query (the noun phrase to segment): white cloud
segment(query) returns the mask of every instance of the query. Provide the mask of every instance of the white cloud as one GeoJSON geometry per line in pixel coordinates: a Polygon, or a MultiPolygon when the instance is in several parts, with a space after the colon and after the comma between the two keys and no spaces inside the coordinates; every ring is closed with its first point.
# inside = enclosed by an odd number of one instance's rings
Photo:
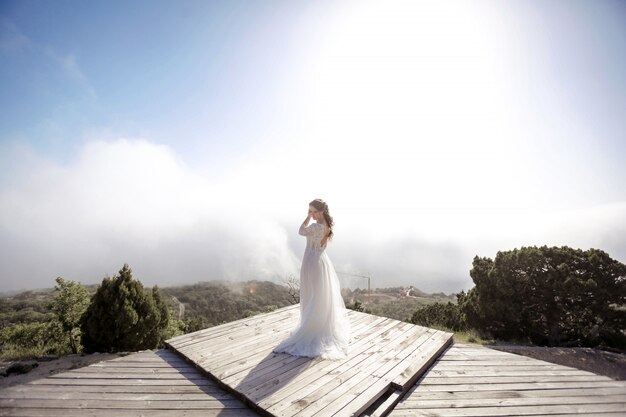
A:
{"type": "MultiPolygon", "coordinates": [[[[326,198],[337,221],[336,238],[328,250],[338,271],[372,274],[373,286],[415,285],[428,291],[456,291],[472,286],[468,274],[474,255],[494,257],[496,251],[527,245],[566,245],[583,248],[596,247],[607,251],[617,260],[626,260],[626,203],[570,212],[528,213],[521,211],[481,211],[443,210],[395,207],[392,193],[385,190],[387,201],[377,203],[377,195],[353,196],[334,187],[314,189],[317,171],[297,170],[297,155],[284,154],[286,166],[277,162],[276,153],[271,151],[232,170],[235,174],[216,183],[191,169],[169,148],[144,140],[120,140],[88,142],[72,162],[62,166],[24,149],[4,151],[5,177],[0,184],[0,261],[3,265],[2,290],[50,286],[57,275],[87,283],[98,282],[105,275],[114,273],[127,261],[145,284],[168,284],[213,279],[280,279],[297,273],[304,240],[296,233],[310,199],[320,196],[326,198]]],[[[342,276],[346,285],[364,285],[363,280],[342,276]]]]}
{"type": "Polygon", "coordinates": [[[22,158],[7,169],[17,175],[2,186],[0,215],[2,219],[0,241],[4,268],[3,287],[10,288],[25,286],[47,286],[56,275],[93,282],[114,271],[127,261],[149,282],[174,282],[229,278],[252,279],[270,279],[294,273],[297,262],[288,244],[285,230],[271,219],[255,217],[253,210],[230,206],[229,196],[235,193],[193,173],[166,147],[142,141],[119,140],[111,142],[95,142],[87,144],[74,162],[66,166],[59,166],[36,157],[22,158]]]}

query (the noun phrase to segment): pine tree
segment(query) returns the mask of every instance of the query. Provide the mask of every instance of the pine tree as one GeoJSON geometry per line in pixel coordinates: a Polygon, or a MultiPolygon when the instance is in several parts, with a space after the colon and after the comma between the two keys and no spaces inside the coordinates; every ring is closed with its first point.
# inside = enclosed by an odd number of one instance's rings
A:
{"type": "Polygon", "coordinates": [[[131,351],[156,348],[163,342],[164,332],[169,322],[169,311],[162,298],[159,289],[155,286],[151,292],[147,292],[140,281],[133,279],[131,270],[126,263],[114,278],[105,277],[92,298],[91,303],[82,318],[82,342],[86,352],[104,352],[131,351]]]}

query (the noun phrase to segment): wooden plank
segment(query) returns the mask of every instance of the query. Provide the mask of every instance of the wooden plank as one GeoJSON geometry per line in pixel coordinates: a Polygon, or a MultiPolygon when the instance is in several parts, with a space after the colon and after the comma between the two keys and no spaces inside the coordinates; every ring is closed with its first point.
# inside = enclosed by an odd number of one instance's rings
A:
{"type": "Polygon", "coordinates": [[[444,409],[440,408],[400,409],[394,409],[388,416],[393,417],[435,416],[448,417],[468,417],[509,416],[538,415],[544,416],[549,415],[559,415],[565,413],[571,413],[575,414],[586,413],[590,413],[594,415],[599,415],[605,413],[626,413],[626,406],[623,404],[582,404],[580,405],[556,405],[534,406],[500,407],[484,407],[450,408],[444,409]]]}
{"type": "Polygon", "coordinates": [[[394,386],[404,392],[430,367],[431,362],[443,352],[452,341],[452,335],[444,332],[438,332],[423,344],[423,349],[416,350],[409,356],[395,367],[390,373],[393,377],[392,382],[394,386]]]}
{"type": "Polygon", "coordinates": [[[452,370],[472,372],[480,369],[493,367],[499,370],[514,370],[521,371],[544,370],[570,370],[574,369],[580,371],[578,369],[555,364],[549,364],[533,363],[529,364],[511,363],[504,361],[500,363],[490,362],[471,361],[474,363],[468,364],[465,362],[457,362],[457,364],[448,362],[437,362],[433,364],[438,371],[452,370]]]}
{"type": "MultiPolygon", "coordinates": [[[[67,385],[78,386],[82,385],[103,386],[103,381],[107,381],[100,379],[87,379],[65,378],[60,378],[56,379],[42,379],[29,382],[29,384],[36,385],[67,385]]],[[[171,385],[173,380],[165,379],[145,379],[130,378],[116,381],[116,385],[136,386],[137,385],[171,385]]],[[[176,383],[187,383],[202,386],[209,385],[213,386],[214,382],[208,380],[205,377],[200,376],[191,378],[181,379],[176,383]]]]}
{"type": "MultiPolygon", "coordinates": [[[[377,395],[369,397],[366,399],[374,401],[388,389],[389,382],[365,373],[355,377],[351,378],[345,383],[340,384],[338,388],[334,389],[325,395],[322,400],[314,402],[297,415],[303,417],[310,417],[317,414],[328,416],[335,416],[350,403],[352,408],[365,410],[370,404],[365,403],[355,404],[352,402],[364,391],[373,386],[378,386],[377,395]]],[[[351,415],[355,415],[354,411],[346,411],[351,415]]]]}
{"type": "MultiPolygon", "coordinates": [[[[446,385],[455,384],[481,384],[506,383],[527,382],[530,378],[522,376],[496,376],[474,377],[470,376],[464,377],[461,376],[457,377],[448,377],[444,379],[446,385]]],[[[554,376],[534,376],[530,379],[537,382],[577,382],[600,381],[610,380],[609,378],[593,375],[595,376],[582,376],[578,375],[570,376],[565,376],[558,375],[554,376]]],[[[421,385],[440,384],[443,382],[438,380],[438,378],[426,378],[420,382],[421,385]]]]}
{"type": "MultiPolygon", "coordinates": [[[[497,360],[512,355],[512,354],[502,351],[491,349],[487,347],[482,347],[486,351],[478,353],[477,351],[469,352],[464,352],[454,345],[453,345],[450,350],[447,354],[445,359],[441,357],[441,360],[455,360],[459,358],[470,360],[475,359],[482,360],[495,359],[497,360]]],[[[519,355],[514,355],[520,360],[529,359],[534,359],[519,355]]]]}
{"type": "Polygon", "coordinates": [[[365,411],[381,397],[391,390],[398,391],[394,389],[388,379],[379,379],[368,387],[359,394],[360,400],[355,400],[358,402],[352,402],[349,407],[347,406],[338,412],[338,416],[342,416],[359,415],[365,411]],[[360,402],[362,403],[361,407],[357,408],[355,406],[360,402]]]}
{"type": "Polygon", "coordinates": [[[188,367],[177,369],[172,367],[168,368],[127,368],[123,367],[111,369],[86,367],[79,370],[73,370],[57,374],[47,376],[53,378],[71,377],[76,378],[110,378],[115,379],[128,377],[137,378],[145,377],[160,378],[178,378],[193,375],[199,375],[198,370],[188,366],[188,367]]]}
{"type": "Polygon", "coordinates": [[[430,340],[433,335],[433,330],[421,327],[414,327],[413,332],[405,336],[398,348],[393,351],[387,352],[384,358],[384,364],[375,371],[374,375],[381,378],[386,376],[390,371],[400,364],[413,353],[423,347],[430,340]]]}
{"type": "Polygon", "coordinates": [[[593,412],[581,412],[579,413],[572,414],[566,413],[560,413],[559,412],[558,417],[579,417],[584,416],[605,417],[624,417],[624,413],[622,412],[603,412],[600,414],[593,412]]]}
{"type": "MultiPolygon", "coordinates": [[[[270,357],[267,356],[267,351],[263,351],[252,357],[246,357],[234,364],[229,364],[224,366],[210,367],[211,373],[230,385],[235,384],[242,380],[253,370],[256,377],[264,376],[271,372],[299,359],[295,356],[274,354],[270,357]]],[[[361,323],[355,331],[359,332],[363,329],[369,328],[370,323],[361,323]]],[[[351,344],[349,349],[353,349],[354,344],[351,344]]]]}
{"type": "MultiPolygon", "coordinates": [[[[227,383],[230,383],[235,380],[241,380],[248,374],[238,375],[239,373],[254,370],[254,374],[261,375],[266,374],[269,372],[298,359],[296,356],[290,356],[286,358],[282,355],[273,355],[269,358],[267,350],[263,350],[251,356],[245,356],[237,359],[237,361],[219,366],[211,366],[211,374],[227,383]]],[[[362,323],[354,330],[358,332],[368,323],[362,323]]]]}
{"type": "Polygon", "coordinates": [[[50,375],[46,378],[55,379],[67,379],[84,380],[88,379],[103,380],[112,380],[137,379],[150,380],[154,379],[169,380],[187,380],[195,378],[204,378],[203,376],[199,375],[197,371],[184,371],[186,372],[170,373],[147,372],[137,373],[105,373],[95,372],[89,373],[85,372],[79,373],[67,373],[50,375]]]}
{"type": "Polygon", "coordinates": [[[100,390],[96,391],[85,391],[51,390],[45,387],[47,389],[33,389],[17,391],[18,390],[4,390],[0,391],[0,399],[84,399],[95,400],[99,399],[106,400],[141,400],[145,401],[180,400],[190,401],[195,400],[206,400],[210,399],[221,400],[226,400],[233,399],[232,395],[220,390],[212,393],[208,393],[200,391],[194,392],[148,392],[142,393],[132,392],[109,392],[100,390]]]}
{"type": "Polygon", "coordinates": [[[105,361],[108,362],[128,361],[149,360],[155,360],[155,361],[172,359],[177,360],[181,358],[175,354],[176,353],[162,349],[157,350],[145,350],[136,352],[132,352],[123,356],[105,361]]]}
{"type": "MultiPolygon", "coordinates": [[[[305,360],[320,363],[319,367],[310,367],[308,371],[300,373],[292,383],[302,383],[303,379],[314,374],[320,376],[331,373],[336,374],[339,372],[340,366],[350,366],[345,363],[354,365],[358,363],[354,358],[366,350],[373,346],[377,334],[381,336],[390,332],[393,327],[404,328],[408,329],[410,327],[399,322],[396,323],[390,322],[389,326],[381,326],[377,332],[372,333],[372,337],[363,338],[350,346],[350,354],[346,359],[337,361],[329,360],[323,360],[319,358],[305,360]]],[[[252,387],[259,386],[259,382],[264,383],[271,379],[281,375],[281,370],[277,368],[277,372],[270,374],[260,375],[256,373],[251,378],[247,378],[245,384],[239,383],[239,389],[246,389],[246,387],[252,387]]],[[[291,355],[283,354],[279,355],[283,357],[288,357],[291,355]]]]}
{"type": "Polygon", "coordinates": [[[286,322],[279,326],[269,329],[266,333],[262,333],[262,329],[248,329],[239,333],[232,333],[229,337],[220,340],[208,339],[191,347],[177,348],[178,352],[186,357],[204,361],[206,363],[214,362],[221,357],[226,356],[234,349],[241,351],[246,349],[250,346],[255,346],[261,343],[265,343],[280,340],[288,335],[295,322],[286,322]]]}
{"type": "Polygon", "coordinates": [[[149,366],[161,367],[170,365],[171,366],[179,365],[181,366],[187,364],[183,358],[179,356],[179,357],[174,360],[169,358],[147,358],[121,361],[117,359],[112,360],[110,364],[103,365],[103,362],[99,362],[98,364],[105,367],[111,366],[112,367],[130,366],[131,367],[151,367],[149,366]]]}
{"type": "Polygon", "coordinates": [[[253,384],[256,380],[260,384],[282,374],[290,371],[295,368],[302,370],[304,366],[313,360],[312,358],[294,356],[276,353],[272,353],[267,356],[267,359],[263,360],[253,367],[248,366],[243,370],[232,375],[224,375],[220,377],[223,383],[229,386],[241,389],[245,386],[253,384]]]}
{"type": "MultiPolygon", "coordinates": [[[[233,342],[229,341],[228,345],[222,346],[203,346],[197,350],[191,351],[181,350],[182,353],[189,357],[203,367],[207,367],[212,366],[218,363],[224,365],[224,357],[231,357],[238,352],[232,352],[233,342]],[[202,357],[201,359],[195,357],[195,353],[200,353],[202,357]],[[210,357],[210,359],[205,359],[204,357],[210,357]],[[219,356],[221,354],[224,356],[219,356]]],[[[267,348],[271,350],[279,341],[288,336],[289,332],[297,325],[297,317],[294,317],[293,323],[287,323],[283,329],[284,333],[271,335],[267,340],[267,348]]],[[[241,343],[237,346],[240,352],[247,351],[246,346],[252,346],[258,346],[261,341],[257,337],[253,341],[248,336],[248,341],[243,343],[247,345],[243,347],[241,343]]],[[[353,317],[352,321],[359,320],[368,319],[368,315],[361,314],[353,317]]],[[[262,329],[257,331],[262,333],[262,329]]],[[[215,344],[215,341],[210,342],[215,344]]],[[[256,350],[258,354],[259,349],[256,350]]]]}
{"type": "Polygon", "coordinates": [[[369,355],[373,354],[375,347],[370,341],[376,340],[378,336],[395,328],[408,328],[408,326],[396,321],[390,320],[386,320],[377,327],[375,331],[360,339],[350,347],[350,357],[346,362],[328,361],[323,366],[316,369],[306,371],[299,375],[286,387],[267,397],[259,401],[259,405],[267,409],[271,409],[276,412],[280,411],[288,406],[292,403],[301,399],[323,385],[340,372],[339,366],[353,367],[358,366],[363,357],[362,354],[369,355]]]}
{"type": "Polygon", "coordinates": [[[414,416],[491,416],[575,414],[582,415],[626,414],[626,383],[579,370],[532,359],[524,361],[517,361],[512,367],[508,360],[517,356],[504,352],[493,355],[490,349],[452,345],[434,365],[397,405],[389,415],[393,417],[414,416]]]}
{"type": "MultiPolygon", "coordinates": [[[[586,396],[593,395],[598,397],[614,395],[624,395],[626,399],[626,386],[618,387],[603,387],[581,388],[574,387],[567,389],[560,388],[554,389],[504,390],[476,391],[419,391],[416,397],[419,401],[433,399],[445,400],[487,398],[524,398],[547,397],[557,397],[586,396]]],[[[410,392],[404,401],[412,401],[410,392]]]]}
{"type": "Polygon", "coordinates": [[[373,374],[380,376],[381,382],[374,383],[371,387],[355,392],[348,396],[355,395],[354,399],[341,410],[340,415],[356,415],[365,411],[381,394],[381,390],[388,386],[394,387],[402,392],[406,391],[409,387],[409,380],[413,381],[419,378],[427,368],[435,355],[444,350],[446,346],[452,339],[452,334],[436,331],[430,329],[424,334],[420,335],[420,338],[426,336],[422,343],[417,340],[409,347],[403,350],[392,359],[404,358],[395,364],[393,360],[388,360],[385,364],[377,369],[373,374]]]}
{"type": "MultiPolygon", "coordinates": [[[[448,356],[444,358],[438,359],[443,362],[455,363],[462,362],[466,363],[467,365],[476,364],[483,362],[490,361],[499,361],[499,362],[511,360],[520,361],[525,359],[517,359],[522,358],[519,354],[516,359],[504,357],[500,355],[496,357],[486,355],[478,356],[470,356],[456,355],[454,356],[448,356]]],[[[533,358],[527,357],[526,362],[532,362],[533,358]]],[[[549,362],[539,361],[545,363],[549,362]]]]}
{"type": "Polygon", "coordinates": [[[186,349],[190,350],[194,350],[197,345],[202,345],[210,341],[216,347],[224,344],[228,344],[231,341],[242,341],[246,338],[259,332],[279,328],[283,328],[291,323],[298,323],[300,313],[286,314],[279,313],[277,316],[267,317],[263,320],[253,323],[247,324],[240,326],[224,325],[219,328],[214,328],[215,331],[206,333],[201,339],[195,338],[193,344],[187,344],[183,346],[177,345],[178,350],[186,349]]]}
{"type": "Polygon", "coordinates": [[[426,379],[420,381],[416,391],[422,392],[427,391],[431,392],[438,391],[452,391],[456,392],[463,391],[469,392],[482,391],[513,390],[555,389],[580,388],[609,387],[620,387],[624,385],[618,381],[609,380],[603,381],[561,381],[543,382],[527,381],[513,383],[509,383],[461,384],[453,384],[441,379],[440,384],[425,384],[426,379]]]}
{"type": "MultiPolygon", "coordinates": [[[[257,357],[257,359],[263,359],[270,355],[279,342],[288,336],[295,326],[289,329],[281,335],[268,335],[261,338],[252,339],[248,342],[236,348],[227,349],[221,354],[216,355],[212,354],[204,358],[197,360],[198,365],[206,369],[214,375],[223,374],[225,369],[241,367],[246,364],[239,371],[252,368],[257,369],[258,364],[246,360],[251,357],[257,357]]],[[[264,366],[270,366],[272,362],[265,361],[264,366]]],[[[210,351],[213,353],[213,346],[210,351]]]]}
{"type": "MultiPolygon", "coordinates": [[[[198,361],[201,366],[213,369],[216,365],[223,368],[229,364],[235,362],[239,359],[247,357],[265,351],[271,351],[278,343],[289,335],[297,326],[298,322],[294,320],[293,322],[287,323],[280,329],[273,328],[271,333],[261,330],[264,334],[251,338],[244,343],[240,343],[234,350],[232,344],[229,346],[218,346],[212,345],[209,347],[211,355],[198,361]]],[[[351,322],[351,326],[358,328],[367,317],[360,316],[351,322]]],[[[181,352],[187,354],[187,352],[181,352]]]]}
{"type": "Polygon", "coordinates": [[[60,395],[65,392],[88,393],[99,393],[105,390],[109,393],[125,393],[141,395],[148,393],[166,394],[171,393],[183,394],[192,393],[205,393],[211,396],[225,392],[215,383],[209,380],[208,384],[200,386],[193,384],[159,385],[114,385],[109,384],[105,385],[72,385],[69,387],[65,385],[31,384],[26,384],[13,386],[0,390],[0,392],[11,391],[22,392],[26,395],[42,391],[47,392],[52,392],[60,395]]]}
{"type": "Polygon", "coordinates": [[[470,407],[521,406],[562,405],[595,404],[623,404],[626,408],[626,398],[622,395],[605,395],[601,396],[589,395],[579,395],[577,396],[553,396],[545,397],[487,398],[461,398],[455,399],[453,403],[447,399],[428,399],[412,397],[403,401],[402,404],[398,405],[398,409],[409,408],[423,409],[424,408],[465,408],[470,407]]]}
{"type": "Polygon", "coordinates": [[[21,417],[145,417],[149,415],[151,417],[259,417],[259,415],[250,409],[197,410],[149,410],[117,409],[81,409],[77,410],[73,409],[35,408],[7,408],[5,409],[0,409],[0,416],[21,417]]]}
{"type": "MultiPolygon", "coordinates": [[[[423,330],[409,325],[407,330],[395,337],[391,337],[385,345],[372,346],[366,351],[352,359],[359,364],[355,366],[349,362],[341,367],[333,371],[332,375],[320,378],[315,384],[310,384],[306,389],[310,393],[286,409],[281,410],[280,415],[293,415],[300,407],[299,415],[303,417],[316,413],[323,409],[325,414],[333,413],[325,408],[330,406],[332,410],[344,408],[345,404],[339,406],[341,402],[352,401],[360,392],[345,393],[357,384],[362,391],[366,389],[381,378],[371,376],[373,372],[381,366],[381,359],[387,351],[391,351],[405,340],[407,334],[423,330]]],[[[387,389],[381,388],[379,395],[387,389]]],[[[390,385],[386,381],[385,386],[390,385]]],[[[271,410],[275,410],[274,406],[271,410]]]]}
{"type": "Polygon", "coordinates": [[[92,365],[81,368],[68,371],[67,373],[79,375],[97,373],[103,375],[111,375],[118,374],[121,372],[127,373],[135,375],[140,374],[161,374],[165,375],[170,374],[174,374],[197,373],[198,371],[189,365],[185,364],[182,366],[143,366],[139,367],[129,366],[96,366],[92,365]]]}
{"type": "Polygon", "coordinates": [[[162,367],[170,355],[151,352],[141,352],[135,357],[115,358],[115,364],[110,367],[105,362],[32,381],[27,384],[13,386],[0,390],[0,416],[21,416],[26,417],[61,416],[65,417],[88,416],[100,417],[133,416],[169,417],[182,416],[200,417],[213,416],[257,416],[258,414],[247,408],[245,404],[217,387],[215,383],[207,379],[189,365],[169,369],[162,367]],[[142,366],[138,368],[125,367],[123,361],[134,363],[142,362],[142,366]],[[160,363],[158,368],[145,367],[149,363],[160,363]]]}
{"type": "Polygon", "coordinates": [[[598,375],[588,372],[579,370],[574,368],[552,370],[554,369],[540,370],[523,370],[492,368],[481,367],[483,368],[471,370],[460,370],[456,371],[451,369],[443,370],[436,369],[429,373],[429,378],[443,378],[447,379],[451,377],[460,377],[464,376],[469,377],[481,377],[488,376],[492,377],[509,376],[517,376],[521,377],[534,376],[588,376],[597,377],[598,375]]]}
{"type": "Polygon", "coordinates": [[[240,341],[247,336],[252,335],[261,328],[272,329],[270,328],[282,326],[286,323],[296,322],[299,318],[299,311],[282,311],[275,313],[269,313],[265,315],[257,320],[241,323],[228,323],[218,326],[210,328],[205,331],[192,333],[188,335],[188,339],[176,341],[170,339],[165,342],[167,346],[175,347],[178,350],[195,350],[197,345],[201,345],[212,339],[216,344],[225,343],[229,341],[240,341]]]}
{"type": "MultiPolygon", "coordinates": [[[[368,413],[362,415],[369,417],[381,417],[387,415],[388,412],[393,409],[402,397],[402,393],[398,390],[393,390],[383,402],[377,405],[375,409],[368,413]]],[[[344,410],[341,410],[337,417],[339,417],[344,414],[344,410]]]]}
{"type": "Polygon", "coordinates": [[[205,410],[212,409],[217,410],[247,408],[241,401],[235,399],[221,400],[214,399],[189,401],[165,400],[154,401],[150,400],[136,400],[116,401],[96,399],[0,399],[0,408],[56,408],[79,409],[139,409],[143,410],[162,409],[178,410],[183,409],[201,409],[205,410]]]}
{"type": "Polygon", "coordinates": [[[87,367],[78,368],[71,371],[81,372],[87,368],[92,367],[95,369],[100,369],[104,371],[109,371],[114,372],[119,369],[138,369],[145,368],[161,370],[166,370],[172,368],[176,368],[176,369],[184,367],[191,369],[195,369],[188,363],[181,359],[175,362],[171,361],[165,362],[128,362],[106,363],[102,363],[92,364],[87,367]]]}
{"type": "Polygon", "coordinates": [[[393,349],[385,356],[384,364],[371,373],[372,376],[378,377],[378,381],[374,380],[372,384],[364,383],[360,384],[332,402],[324,408],[324,413],[331,415],[335,414],[345,416],[358,415],[367,409],[381,394],[385,392],[392,382],[396,381],[412,365],[416,365],[410,372],[425,371],[425,361],[430,362],[433,354],[445,349],[445,344],[451,342],[452,334],[416,326],[417,332],[420,336],[416,339],[408,338],[411,343],[407,345],[404,341],[396,347],[395,353],[393,349]]]}
{"type": "Polygon", "coordinates": [[[377,352],[385,348],[385,344],[378,346],[372,341],[379,340],[375,335],[389,334],[396,327],[405,331],[410,330],[410,325],[391,320],[384,325],[381,325],[376,333],[372,333],[372,337],[359,340],[352,348],[350,357],[344,361],[326,361],[324,366],[308,371],[297,377],[290,386],[270,396],[260,400],[260,404],[275,414],[290,415],[296,412],[295,409],[301,409],[310,402],[314,402],[343,381],[350,375],[345,372],[361,369],[369,362],[376,360],[377,352]],[[295,410],[289,412],[288,407],[295,410]]]}
{"type": "Polygon", "coordinates": [[[222,324],[214,326],[195,332],[186,334],[168,339],[167,343],[179,346],[185,346],[186,343],[197,340],[201,340],[205,335],[210,334],[215,335],[221,332],[227,332],[245,326],[249,326],[259,322],[271,322],[274,320],[279,320],[285,317],[289,317],[294,314],[299,314],[299,304],[294,305],[282,308],[273,312],[259,314],[254,316],[248,317],[222,324]]]}

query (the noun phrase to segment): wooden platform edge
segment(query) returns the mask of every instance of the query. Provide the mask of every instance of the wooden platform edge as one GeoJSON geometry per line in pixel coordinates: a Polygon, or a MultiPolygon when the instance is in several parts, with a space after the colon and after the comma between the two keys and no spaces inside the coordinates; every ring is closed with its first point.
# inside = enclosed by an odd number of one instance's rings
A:
{"type": "MultiPolygon", "coordinates": [[[[411,375],[408,379],[398,378],[399,375],[383,377],[365,391],[372,397],[358,409],[354,409],[350,415],[359,416],[375,411],[374,415],[383,416],[389,414],[411,389],[425,374],[449,347],[453,344],[454,338],[452,333],[438,331],[434,334],[439,334],[436,349],[425,349],[431,352],[414,363],[415,367],[411,366],[411,375]]],[[[252,411],[264,417],[275,417],[275,415],[242,392],[224,382],[219,376],[197,362],[186,353],[179,350],[176,343],[181,338],[175,338],[165,341],[166,348],[189,364],[202,375],[215,383],[220,389],[238,399],[252,411]]],[[[264,316],[276,312],[269,312],[258,316],[264,316]]],[[[368,313],[357,313],[366,315],[368,313]]]]}
{"type": "Polygon", "coordinates": [[[230,394],[235,398],[241,401],[251,410],[264,417],[275,417],[273,414],[259,406],[244,395],[233,388],[222,382],[219,378],[208,371],[180,352],[167,341],[164,342],[167,349],[183,359],[187,363],[200,372],[204,376],[216,383],[219,388],[230,394]]]}
{"type": "Polygon", "coordinates": [[[435,362],[453,345],[454,338],[452,333],[448,333],[449,337],[446,341],[423,365],[405,384],[401,385],[393,381],[390,384],[386,393],[382,395],[380,399],[375,403],[375,407],[371,407],[365,411],[366,415],[373,417],[382,417],[387,416],[406,395],[417,382],[433,367],[435,362]]]}
{"type": "Polygon", "coordinates": [[[415,371],[412,377],[407,380],[401,386],[398,382],[394,381],[391,382],[391,389],[402,391],[402,398],[410,388],[414,386],[419,379],[425,374],[449,347],[453,344],[454,340],[453,333],[449,333],[445,332],[448,336],[446,342],[442,344],[440,348],[435,351],[429,358],[419,369],[415,371]]]}

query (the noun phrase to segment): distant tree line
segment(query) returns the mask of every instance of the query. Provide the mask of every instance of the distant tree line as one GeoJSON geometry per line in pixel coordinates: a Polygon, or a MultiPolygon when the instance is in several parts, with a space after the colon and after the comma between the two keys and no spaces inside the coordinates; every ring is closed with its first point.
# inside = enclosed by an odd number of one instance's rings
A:
{"type": "Polygon", "coordinates": [[[170,299],[174,297],[185,306],[185,322],[190,325],[187,331],[193,331],[198,330],[197,326],[204,328],[224,323],[293,304],[293,299],[290,295],[287,287],[266,281],[252,281],[244,282],[204,282],[195,284],[164,288],[162,290],[170,299]]]}
{"type": "MultiPolygon", "coordinates": [[[[359,311],[387,316],[430,327],[441,327],[454,331],[473,330],[485,338],[553,346],[596,346],[626,350],[626,266],[599,249],[586,250],[545,246],[523,248],[499,253],[492,259],[475,256],[470,274],[476,286],[467,292],[457,293],[455,304],[444,294],[416,299],[394,299],[390,302],[365,303],[367,291],[343,289],[347,307],[359,311]],[[415,304],[428,304],[415,310],[415,304]]],[[[10,297],[0,298],[0,358],[8,359],[82,352],[105,351],[109,352],[156,348],[162,345],[167,338],[286,306],[296,302],[294,288],[267,282],[252,281],[238,283],[210,282],[174,287],[145,289],[140,281],[133,278],[131,268],[125,264],[115,277],[105,277],[99,286],[89,287],[58,277],[53,291],[29,291],[10,297]],[[171,310],[183,315],[173,316],[171,310]]],[[[390,288],[388,293],[397,293],[400,288],[390,288]]]]}
{"type": "Polygon", "coordinates": [[[9,297],[0,297],[0,357],[6,360],[78,353],[130,351],[160,347],[167,338],[290,305],[290,296],[286,287],[268,282],[251,281],[243,283],[229,283],[213,282],[160,289],[156,286],[151,289],[145,289],[140,281],[133,278],[131,269],[127,264],[113,277],[105,277],[99,286],[86,287],[76,282],[58,277],[53,291],[28,291],[9,297]],[[179,303],[184,303],[184,317],[174,318],[171,311],[181,312],[179,303]]]}
{"type": "Polygon", "coordinates": [[[626,265],[613,259],[605,252],[595,249],[585,251],[568,247],[544,247],[526,247],[498,253],[494,259],[475,256],[470,274],[476,287],[457,295],[457,303],[438,303],[418,309],[412,316],[410,321],[419,325],[444,327],[455,331],[473,329],[485,337],[551,346],[598,346],[626,350],[626,265]]]}

